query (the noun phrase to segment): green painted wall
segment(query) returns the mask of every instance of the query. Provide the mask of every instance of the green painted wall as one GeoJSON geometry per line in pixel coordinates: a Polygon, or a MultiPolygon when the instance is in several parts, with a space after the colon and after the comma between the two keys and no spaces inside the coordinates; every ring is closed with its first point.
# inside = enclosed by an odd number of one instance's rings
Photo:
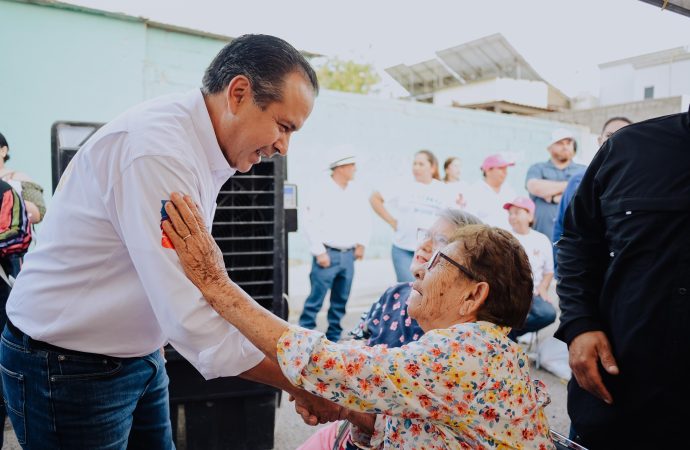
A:
{"type": "Polygon", "coordinates": [[[204,69],[226,41],[152,27],[139,20],[128,20],[81,10],[0,0],[0,107],[0,130],[11,144],[9,167],[25,172],[41,184],[48,192],[52,191],[51,180],[50,129],[57,120],[108,121],[129,107],[143,100],[167,93],[183,91],[200,85],[204,69]]]}

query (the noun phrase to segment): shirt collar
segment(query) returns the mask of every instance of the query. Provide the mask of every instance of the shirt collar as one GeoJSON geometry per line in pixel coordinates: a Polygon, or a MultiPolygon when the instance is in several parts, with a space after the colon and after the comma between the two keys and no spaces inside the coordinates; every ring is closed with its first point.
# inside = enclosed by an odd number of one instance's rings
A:
{"type": "Polygon", "coordinates": [[[235,169],[231,167],[225,158],[221,149],[218,143],[208,110],[205,103],[203,95],[199,88],[189,92],[189,97],[192,107],[192,121],[194,125],[197,136],[206,156],[207,160],[212,171],[229,171],[234,173],[235,169]]]}

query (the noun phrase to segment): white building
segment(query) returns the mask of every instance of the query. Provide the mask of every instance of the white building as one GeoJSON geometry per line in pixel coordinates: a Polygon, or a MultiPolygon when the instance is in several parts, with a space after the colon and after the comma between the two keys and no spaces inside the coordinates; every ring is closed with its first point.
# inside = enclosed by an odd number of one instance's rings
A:
{"type": "Polygon", "coordinates": [[[513,113],[529,115],[561,110],[569,108],[569,98],[542,78],[508,42],[501,34],[494,34],[489,36],[436,52],[434,58],[411,65],[401,64],[385,70],[409,92],[409,98],[419,101],[429,102],[441,106],[457,106],[506,113],[513,113]]]}
{"type": "Polygon", "coordinates": [[[690,47],[685,46],[600,64],[601,78],[599,105],[603,106],[647,100],[690,95],[690,47]]]}

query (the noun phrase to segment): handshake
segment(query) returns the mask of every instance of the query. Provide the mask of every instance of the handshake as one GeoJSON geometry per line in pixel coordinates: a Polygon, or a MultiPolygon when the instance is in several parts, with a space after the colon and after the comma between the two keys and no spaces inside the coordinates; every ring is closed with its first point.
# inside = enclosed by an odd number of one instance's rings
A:
{"type": "Polygon", "coordinates": [[[376,416],[375,414],[363,413],[348,409],[326,399],[314,395],[305,391],[301,390],[290,395],[289,400],[295,402],[295,410],[302,418],[305,423],[312,426],[319,424],[341,420],[347,420],[358,428],[363,432],[369,435],[373,433],[376,416]]]}

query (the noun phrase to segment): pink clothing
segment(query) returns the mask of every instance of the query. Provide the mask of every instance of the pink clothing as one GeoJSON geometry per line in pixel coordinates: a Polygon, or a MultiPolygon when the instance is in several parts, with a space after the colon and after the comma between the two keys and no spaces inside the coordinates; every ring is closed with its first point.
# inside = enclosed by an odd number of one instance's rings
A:
{"type": "Polygon", "coordinates": [[[339,431],[340,426],[342,422],[336,422],[330,423],[319,429],[306,441],[296,450],[332,450],[339,431]]]}

